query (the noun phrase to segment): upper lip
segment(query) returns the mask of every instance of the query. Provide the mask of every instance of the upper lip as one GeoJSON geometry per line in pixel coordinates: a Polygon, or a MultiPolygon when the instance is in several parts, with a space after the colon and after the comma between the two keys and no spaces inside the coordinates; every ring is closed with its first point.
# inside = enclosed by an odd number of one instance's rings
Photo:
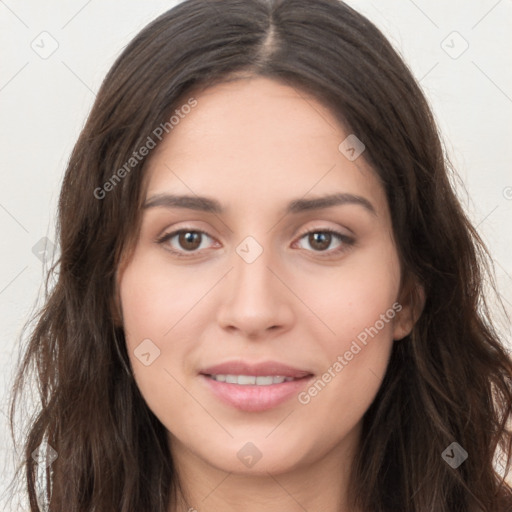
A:
{"type": "Polygon", "coordinates": [[[300,378],[312,375],[312,373],[306,370],[302,370],[276,361],[268,361],[257,363],[251,363],[243,361],[230,361],[208,367],[200,371],[201,374],[210,375],[236,375],[259,376],[279,376],[295,378],[300,378]]]}

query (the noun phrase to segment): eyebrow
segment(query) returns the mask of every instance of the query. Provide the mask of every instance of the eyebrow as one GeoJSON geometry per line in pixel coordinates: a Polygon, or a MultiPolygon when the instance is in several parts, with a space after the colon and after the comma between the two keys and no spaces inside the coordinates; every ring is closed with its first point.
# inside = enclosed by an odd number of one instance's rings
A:
{"type": "MultiPolygon", "coordinates": [[[[361,206],[373,215],[377,216],[376,210],[370,201],[362,196],[346,193],[337,193],[308,199],[296,199],[288,203],[285,210],[285,214],[295,214],[307,211],[327,208],[339,205],[351,204],[361,206]]],[[[170,208],[182,208],[200,211],[217,214],[221,214],[225,211],[221,204],[217,200],[202,196],[179,195],[165,194],[157,194],[146,200],[143,206],[144,209],[159,207],[170,208]]]]}

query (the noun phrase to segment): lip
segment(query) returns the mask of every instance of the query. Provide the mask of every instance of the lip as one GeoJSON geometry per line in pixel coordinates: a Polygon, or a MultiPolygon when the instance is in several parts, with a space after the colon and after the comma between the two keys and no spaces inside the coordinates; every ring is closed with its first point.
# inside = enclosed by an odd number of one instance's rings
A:
{"type": "Polygon", "coordinates": [[[313,373],[306,370],[295,368],[285,364],[274,361],[267,361],[259,363],[250,363],[243,361],[230,361],[203,369],[199,372],[204,375],[213,375],[226,374],[237,375],[260,376],[279,376],[290,377],[298,379],[305,377],[313,373]]]}
{"type": "Polygon", "coordinates": [[[311,372],[295,368],[275,361],[271,361],[255,364],[251,364],[241,361],[227,362],[206,368],[200,372],[199,376],[201,380],[214,395],[225,404],[246,412],[260,412],[277,407],[298,394],[311,380],[314,376],[311,372]],[[291,377],[297,380],[263,386],[253,385],[242,385],[216,381],[208,376],[220,374],[263,376],[278,376],[291,377]]]}
{"type": "Polygon", "coordinates": [[[198,375],[211,392],[224,403],[242,411],[251,412],[260,412],[274,408],[280,405],[298,394],[312,379],[313,375],[296,380],[263,386],[251,385],[240,385],[217,381],[203,374],[198,375]]]}

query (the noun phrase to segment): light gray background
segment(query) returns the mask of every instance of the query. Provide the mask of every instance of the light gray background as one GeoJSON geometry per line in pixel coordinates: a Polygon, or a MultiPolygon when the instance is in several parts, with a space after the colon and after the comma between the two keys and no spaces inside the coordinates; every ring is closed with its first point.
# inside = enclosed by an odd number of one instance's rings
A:
{"type": "MultiPolygon", "coordinates": [[[[61,181],[70,152],[86,118],[102,79],[123,47],[150,21],[179,2],[130,0],[122,2],[92,0],[44,1],[0,0],[0,46],[3,50],[0,68],[1,166],[0,211],[2,264],[0,268],[0,310],[2,317],[0,356],[0,494],[4,491],[7,478],[11,476],[13,452],[6,428],[6,394],[17,357],[20,329],[34,305],[41,287],[44,267],[31,249],[45,236],[54,242],[54,216],[61,181]],[[58,49],[50,56],[44,54],[58,44],[58,49]]],[[[381,28],[404,57],[427,94],[444,137],[448,151],[465,187],[457,185],[461,201],[489,247],[494,259],[500,294],[508,314],[512,314],[512,121],[512,36],[512,0],[379,0],[350,0],[349,4],[368,17],[381,28]]],[[[510,340],[510,328],[502,314],[497,322],[504,335],[510,340]]]]}

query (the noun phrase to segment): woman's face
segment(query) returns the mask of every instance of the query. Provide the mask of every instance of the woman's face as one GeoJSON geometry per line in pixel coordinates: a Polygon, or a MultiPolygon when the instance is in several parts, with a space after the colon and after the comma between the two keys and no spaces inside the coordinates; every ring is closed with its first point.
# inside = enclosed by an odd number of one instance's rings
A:
{"type": "Polygon", "coordinates": [[[196,106],[182,109],[180,119],[151,156],[148,187],[141,231],[133,255],[119,276],[119,289],[127,346],[136,381],[148,405],[169,432],[172,454],[190,457],[229,472],[282,472],[346,453],[356,446],[362,417],[376,395],[385,372],[393,341],[403,337],[412,329],[408,306],[399,301],[400,272],[388,206],[382,186],[359,154],[363,148],[345,131],[329,111],[314,99],[288,86],[261,77],[218,85],[196,96],[196,106]]]}

